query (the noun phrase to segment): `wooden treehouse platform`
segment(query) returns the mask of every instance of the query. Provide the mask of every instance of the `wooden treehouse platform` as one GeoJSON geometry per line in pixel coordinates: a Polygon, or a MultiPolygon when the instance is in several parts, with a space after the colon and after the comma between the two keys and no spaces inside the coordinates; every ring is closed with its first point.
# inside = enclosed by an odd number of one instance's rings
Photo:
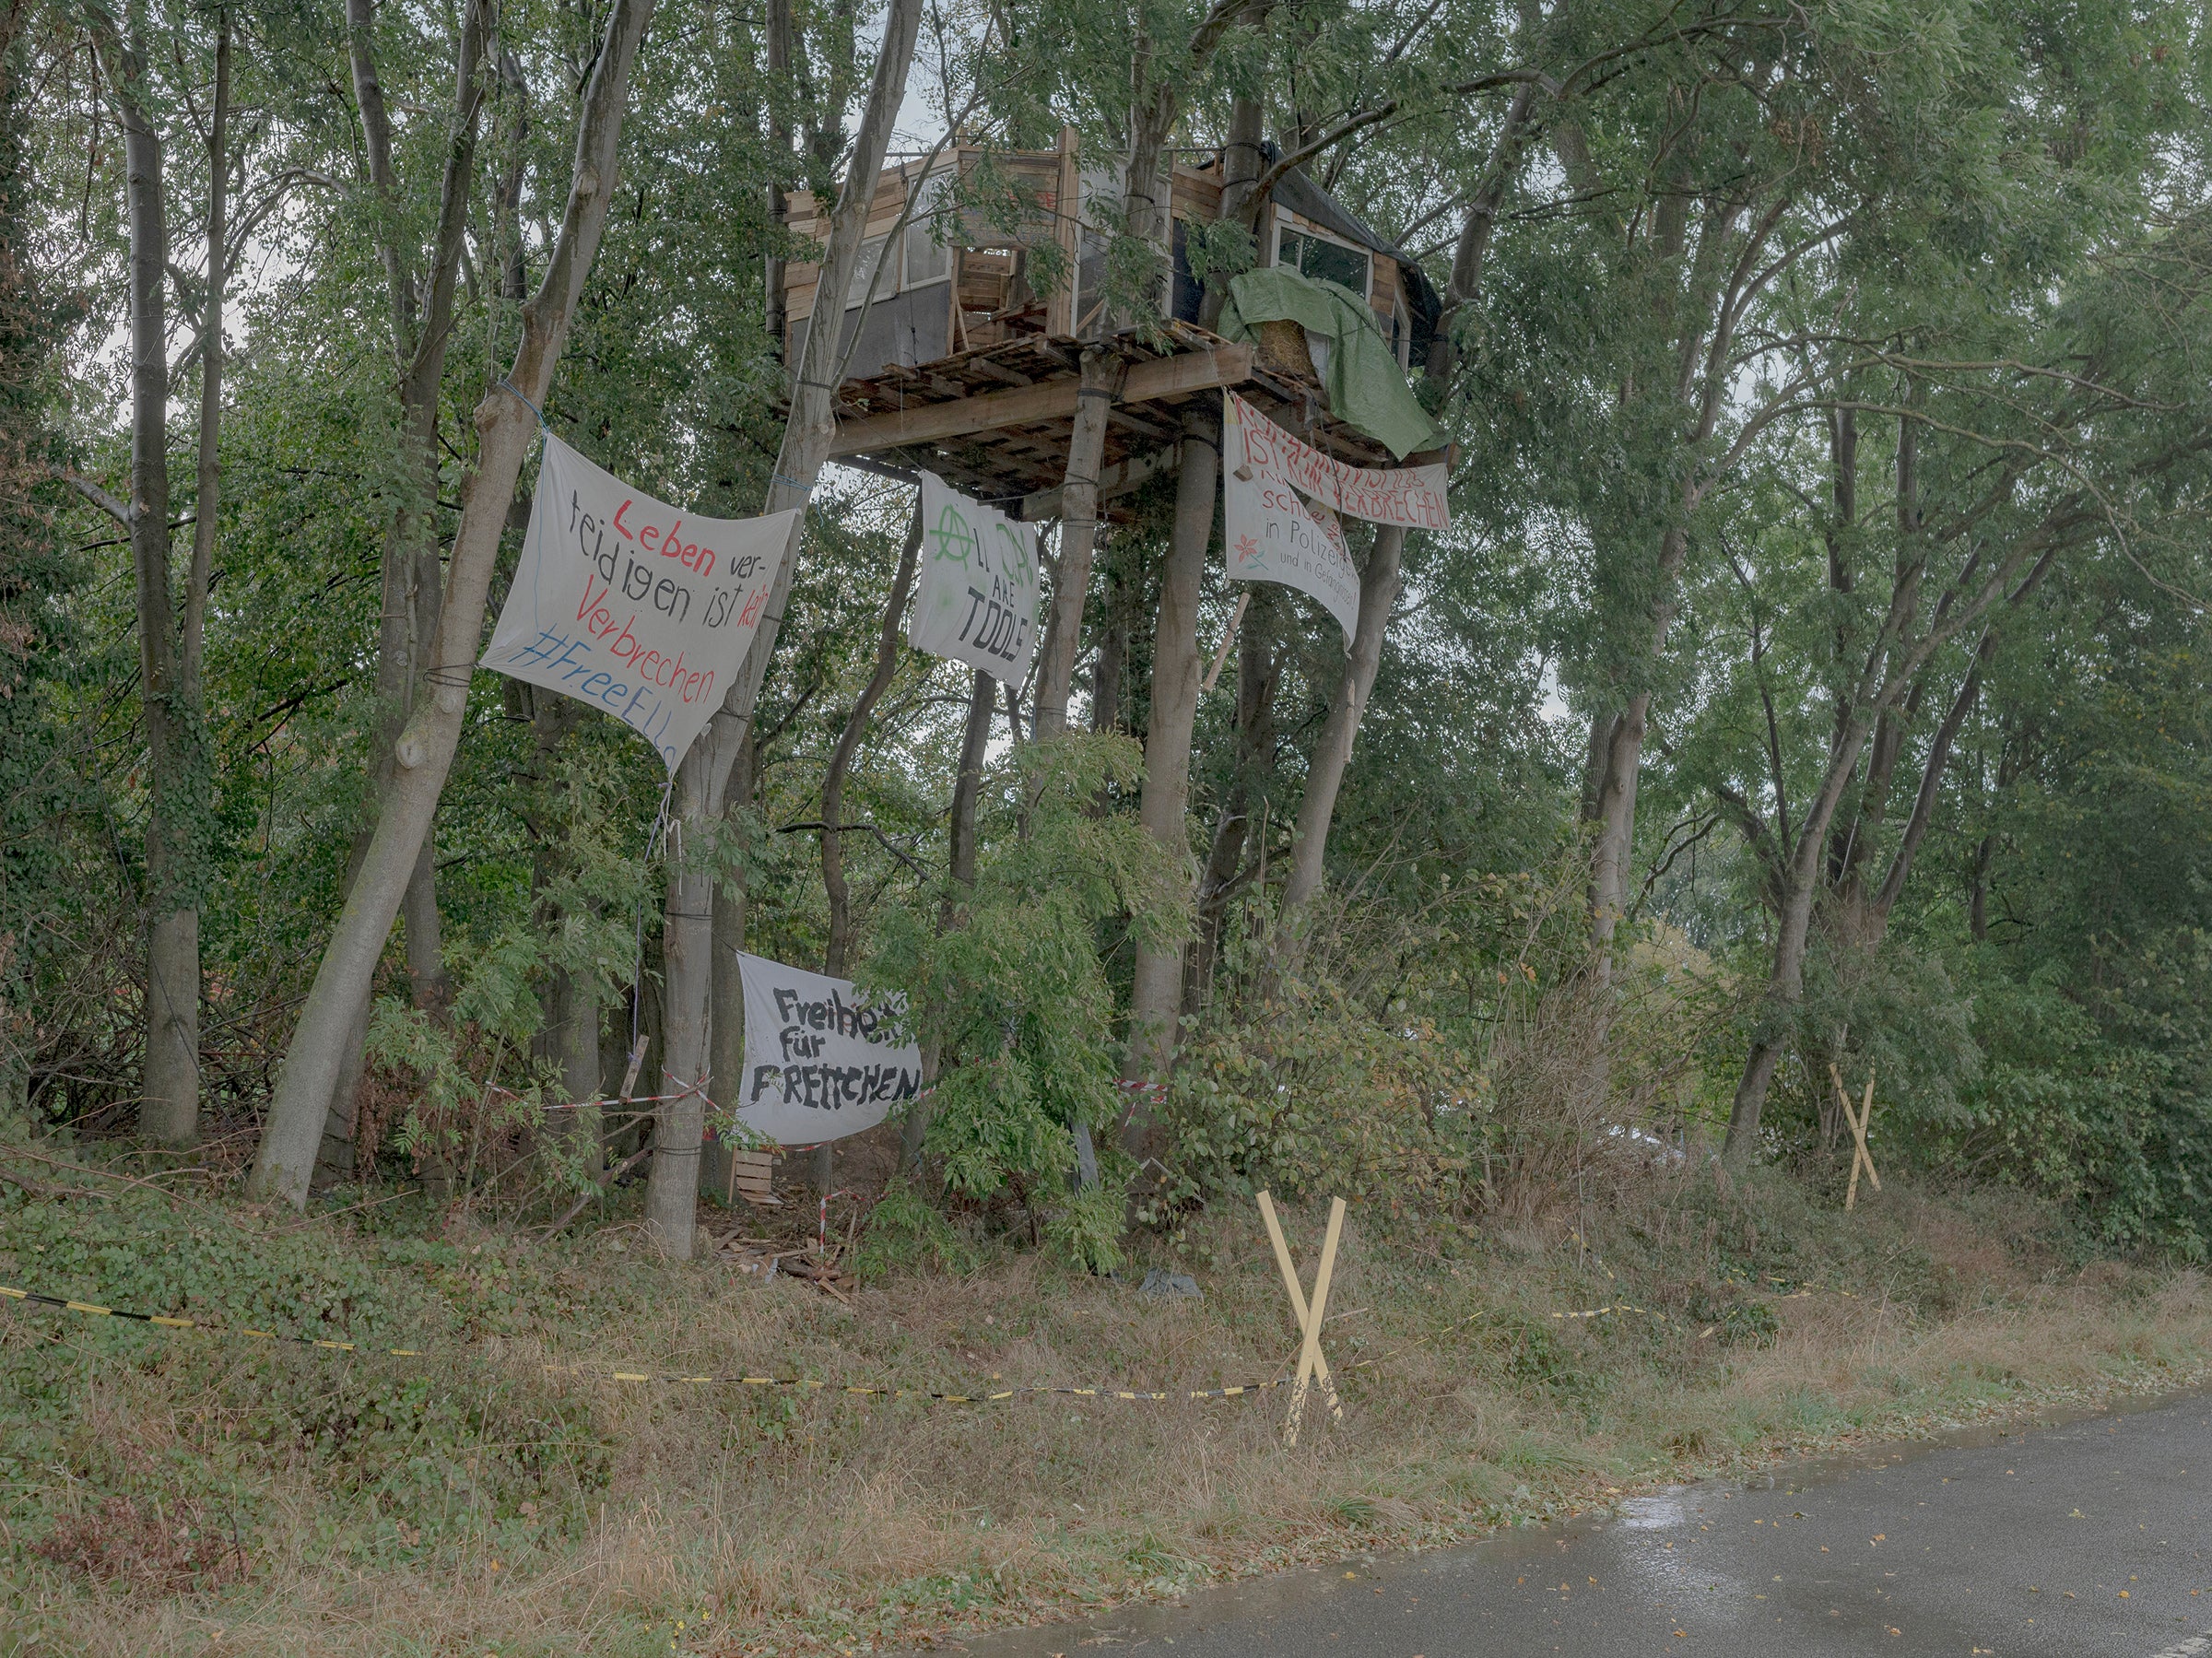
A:
{"type": "Polygon", "coordinates": [[[1390,467],[1399,464],[1384,447],[1329,414],[1319,384],[1292,367],[1179,320],[1088,341],[1029,333],[926,363],[886,366],[874,374],[843,381],[833,402],[839,431],[830,457],[934,472],[968,493],[1029,522],[1058,515],[1076,412],[1080,359],[1085,349],[1111,348],[1128,365],[1122,393],[1111,407],[1100,474],[1101,517],[1121,523],[1133,520],[1129,499],[1147,480],[1174,469],[1184,406],[1198,398],[1218,408],[1221,388],[1233,388],[1272,419],[1337,458],[1359,465],[1390,467]]]}

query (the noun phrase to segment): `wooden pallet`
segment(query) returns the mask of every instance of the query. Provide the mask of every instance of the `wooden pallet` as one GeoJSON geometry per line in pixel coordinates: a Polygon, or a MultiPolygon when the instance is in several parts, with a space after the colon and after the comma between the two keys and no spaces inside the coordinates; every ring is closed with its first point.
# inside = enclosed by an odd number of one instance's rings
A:
{"type": "Polygon", "coordinates": [[[1357,465],[1391,467],[1401,464],[1383,446],[1328,414],[1319,384],[1192,324],[1172,322],[1090,342],[1031,334],[913,367],[893,366],[874,376],[843,382],[833,403],[841,431],[831,455],[933,472],[972,496],[1032,521],[1056,515],[1066,468],[1081,353],[1104,345],[1128,364],[1125,394],[1112,406],[1100,470],[1103,517],[1117,523],[1132,522],[1134,490],[1168,467],[1182,433],[1182,410],[1195,400],[1218,408],[1221,386],[1233,385],[1256,407],[1316,447],[1357,465]]]}
{"type": "Polygon", "coordinates": [[[763,1150],[747,1150],[731,1147],[726,1152],[728,1170],[725,1204],[732,1206],[740,1198],[756,1207],[781,1207],[783,1204],[772,1193],[772,1176],[775,1153],[763,1150]]]}

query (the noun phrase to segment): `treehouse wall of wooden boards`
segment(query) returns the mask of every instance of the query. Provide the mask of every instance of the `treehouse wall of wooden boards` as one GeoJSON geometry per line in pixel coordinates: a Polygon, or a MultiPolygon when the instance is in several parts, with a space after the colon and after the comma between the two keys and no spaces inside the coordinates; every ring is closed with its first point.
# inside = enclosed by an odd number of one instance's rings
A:
{"type": "MultiPolygon", "coordinates": [[[[950,146],[931,164],[917,159],[887,166],[879,180],[854,275],[844,296],[845,344],[859,338],[849,373],[865,379],[891,365],[912,367],[1026,335],[1091,340],[1104,329],[1109,227],[1119,210],[1119,171],[1084,167],[1071,130],[1053,151],[1014,152],[950,146]]],[[[1339,284],[1364,297],[1405,369],[1424,361],[1440,304],[1417,265],[1299,171],[1277,182],[1261,231],[1261,260],[1339,284]]],[[[1198,322],[1201,294],[1185,253],[1188,223],[1218,218],[1221,194],[1218,156],[1203,166],[1175,166],[1171,192],[1174,273],[1168,314],[1187,324],[1198,322]]],[[[794,261],[786,271],[787,359],[794,362],[817,311],[819,266],[794,261]]],[[[790,229],[799,238],[826,238],[827,228],[811,195],[797,192],[790,200],[790,229]]]]}
{"type": "MultiPolygon", "coordinates": [[[[1127,365],[1098,466],[1103,516],[1123,521],[1135,490],[1175,464],[1184,404],[1230,386],[1318,448],[1357,465],[1391,467],[1398,462],[1374,440],[1333,417],[1305,351],[1230,344],[1197,326],[1201,292],[1183,256],[1187,223],[1219,216],[1219,163],[1174,169],[1172,205],[1176,259],[1169,315],[1161,326],[1105,336],[1107,222],[1119,194],[1115,171],[1085,169],[1070,131],[1053,151],[1008,152],[952,146],[925,170],[920,161],[887,165],[872,202],[857,273],[844,296],[844,340],[853,356],[833,404],[840,429],[832,458],[871,457],[935,472],[965,491],[1027,521],[1057,517],[1068,463],[1080,354],[1087,346],[1112,351],[1127,365]]],[[[1269,259],[1363,294],[1405,368],[1425,360],[1439,302],[1419,269],[1295,170],[1277,183],[1262,239],[1269,259]]],[[[818,266],[793,262],[786,277],[789,360],[798,360],[818,301],[818,266]]],[[[792,197],[791,228],[801,238],[827,235],[811,196],[792,197]]]]}

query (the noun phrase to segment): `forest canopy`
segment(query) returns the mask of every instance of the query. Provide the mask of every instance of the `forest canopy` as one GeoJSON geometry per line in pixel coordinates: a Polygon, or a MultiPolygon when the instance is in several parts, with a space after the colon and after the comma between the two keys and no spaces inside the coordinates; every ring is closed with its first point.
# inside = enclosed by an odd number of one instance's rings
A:
{"type": "Polygon", "coordinates": [[[2200,1257],[2212,1243],[2212,663],[2204,653],[2212,323],[2211,43],[2191,7],[1954,0],[769,0],[762,15],[702,2],[8,0],[0,23],[0,1112],[223,1162],[267,1199],[396,1179],[550,1221],[630,1170],[665,1249],[688,1253],[703,1161],[749,1141],[731,1110],[745,1052],[739,951],[900,996],[927,1082],[877,1136],[917,1236],[953,1219],[1112,1267],[1128,1235],[1262,1184],[1531,1214],[1636,1147],[1843,1179],[1841,1091],[1877,1077],[1886,1158],[2048,1196],[2107,1244],[2200,1257]],[[541,433],[701,523],[801,509],[714,718],[674,768],[610,711],[476,664],[515,577],[540,474],[541,433]],[[1246,347],[1342,437],[1354,347],[1447,436],[1448,528],[1341,520],[1357,628],[1294,587],[1230,576],[1218,394],[1145,403],[1132,364],[1203,358],[1241,276],[1278,266],[1334,296],[1348,335],[1260,320],[1246,347]],[[992,501],[1039,527],[1035,663],[1009,683],[906,642],[924,541],[918,473],[979,476],[956,441],[839,451],[847,374],[930,373],[1018,347],[1065,365],[1053,490],[992,501]],[[943,348],[862,362],[871,318],[923,314],[943,348]],[[844,293],[858,334],[794,310],[844,293]]]}

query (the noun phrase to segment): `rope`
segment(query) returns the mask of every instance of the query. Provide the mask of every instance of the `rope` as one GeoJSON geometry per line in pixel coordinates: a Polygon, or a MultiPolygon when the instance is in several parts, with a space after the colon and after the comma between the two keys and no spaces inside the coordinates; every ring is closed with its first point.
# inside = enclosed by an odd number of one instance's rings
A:
{"type": "Polygon", "coordinates": [[[506,390],[534,414],[542,431],[550,436],[550,428],[541,409],[520,391],[504,373],[496,383],[506,390]]]}

